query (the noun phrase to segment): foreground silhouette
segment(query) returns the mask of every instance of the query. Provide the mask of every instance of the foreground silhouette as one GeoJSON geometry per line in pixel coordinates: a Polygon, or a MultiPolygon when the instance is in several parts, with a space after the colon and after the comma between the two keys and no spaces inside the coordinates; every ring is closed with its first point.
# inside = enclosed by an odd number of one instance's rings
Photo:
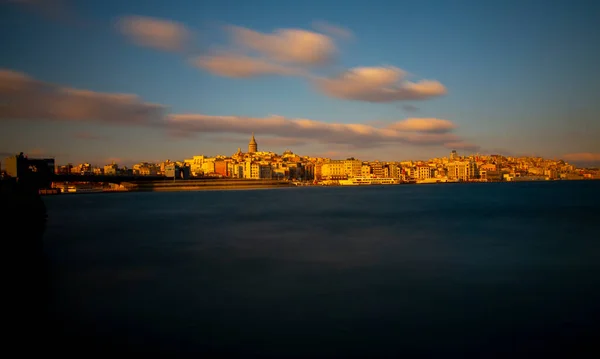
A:
{"type": "Polygon", "coordinates": [[[8,312],[4,324],[14,338],[10,341],[13,345],[26,346],[20,350],[35,350],[35,343],[41,342],[45,332],[47,320],[48,290],[48,283],[46,265],[43,248],[43,235],[45,230],[47,215],[45,205],[36,187],[13,178],[0,180],[0,226],[2,230],[3,246],[4,280],[3,287],[8,306],[5,307],[8,312]]]}

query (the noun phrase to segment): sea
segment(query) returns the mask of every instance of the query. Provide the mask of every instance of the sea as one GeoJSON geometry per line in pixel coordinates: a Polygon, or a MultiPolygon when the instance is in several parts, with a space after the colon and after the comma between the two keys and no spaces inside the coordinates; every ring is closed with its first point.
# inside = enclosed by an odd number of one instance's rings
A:
{"type": "Polygon", "coordinates": [[[309,187],[250,190],[62,195],[43,197],[48,210],[48,224],[43,240],[48,266],[48,311],[55,348],[63,351],[84,345],[91,353],[121,353],[210,358],[347,358],[351,357],[470,358],[510,358],[558,354],[570,357],[600,352],[595,342],[600,335],[600,181],[557,181],[547,182],[444,184],[349,187],[309,187]]]}

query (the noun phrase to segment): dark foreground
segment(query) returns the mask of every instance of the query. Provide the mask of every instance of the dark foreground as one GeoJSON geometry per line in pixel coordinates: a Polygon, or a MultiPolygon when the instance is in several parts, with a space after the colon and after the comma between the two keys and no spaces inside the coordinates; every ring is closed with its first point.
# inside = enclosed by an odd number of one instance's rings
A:
{"type": "Polygon", "coordinates": [[[532,357],[543,354],[599,353],[593,344],[600,331],[600,220],[600,182],[565,182],[356,188],[298,188],[273,190],[164,193],[127,193],[110,195],[46,197],[49,217],[45,238],[45,251],[49,264],[48,295],[50,327],[48,351],[83,353],[132,353],[163,354],[168,357],[198,354],[207,357],[373,357],[406,355],[412,357],[532,357]]]}

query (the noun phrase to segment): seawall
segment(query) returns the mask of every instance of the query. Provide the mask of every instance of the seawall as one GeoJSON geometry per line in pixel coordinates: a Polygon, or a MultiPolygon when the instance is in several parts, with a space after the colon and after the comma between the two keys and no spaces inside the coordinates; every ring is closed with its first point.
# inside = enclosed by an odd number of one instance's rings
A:
{"type": "Polygon", "coordinates": [[[188,191],[211,190],[250,189],[295,187],[293,183],[285,181],[273,180],[259,180],[237,179],[220,179],[218,180],[172,180],[145,182],[141,182],[123,183],[123,186],[130,191],[188,191]]]}

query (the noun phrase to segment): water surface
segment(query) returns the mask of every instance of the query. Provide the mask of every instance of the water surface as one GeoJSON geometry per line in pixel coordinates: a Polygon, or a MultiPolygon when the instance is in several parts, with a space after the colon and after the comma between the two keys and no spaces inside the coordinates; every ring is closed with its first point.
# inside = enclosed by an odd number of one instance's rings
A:
{"type": "Polygon", "coordinates": [[[51,312],[60,346],[75,342],[107,350],[178,354],[194,353],[215,356],[307,357],[394,356],[406,354],[417,357],[465,356],[502,357],[587,348],[599,331],[600,274],[600,182],[566,182],[416,185],[371,187],[297,188],[271,190],[95,194],[45,197],[50,217],[45,238],[51,271],[51,312]]]}

